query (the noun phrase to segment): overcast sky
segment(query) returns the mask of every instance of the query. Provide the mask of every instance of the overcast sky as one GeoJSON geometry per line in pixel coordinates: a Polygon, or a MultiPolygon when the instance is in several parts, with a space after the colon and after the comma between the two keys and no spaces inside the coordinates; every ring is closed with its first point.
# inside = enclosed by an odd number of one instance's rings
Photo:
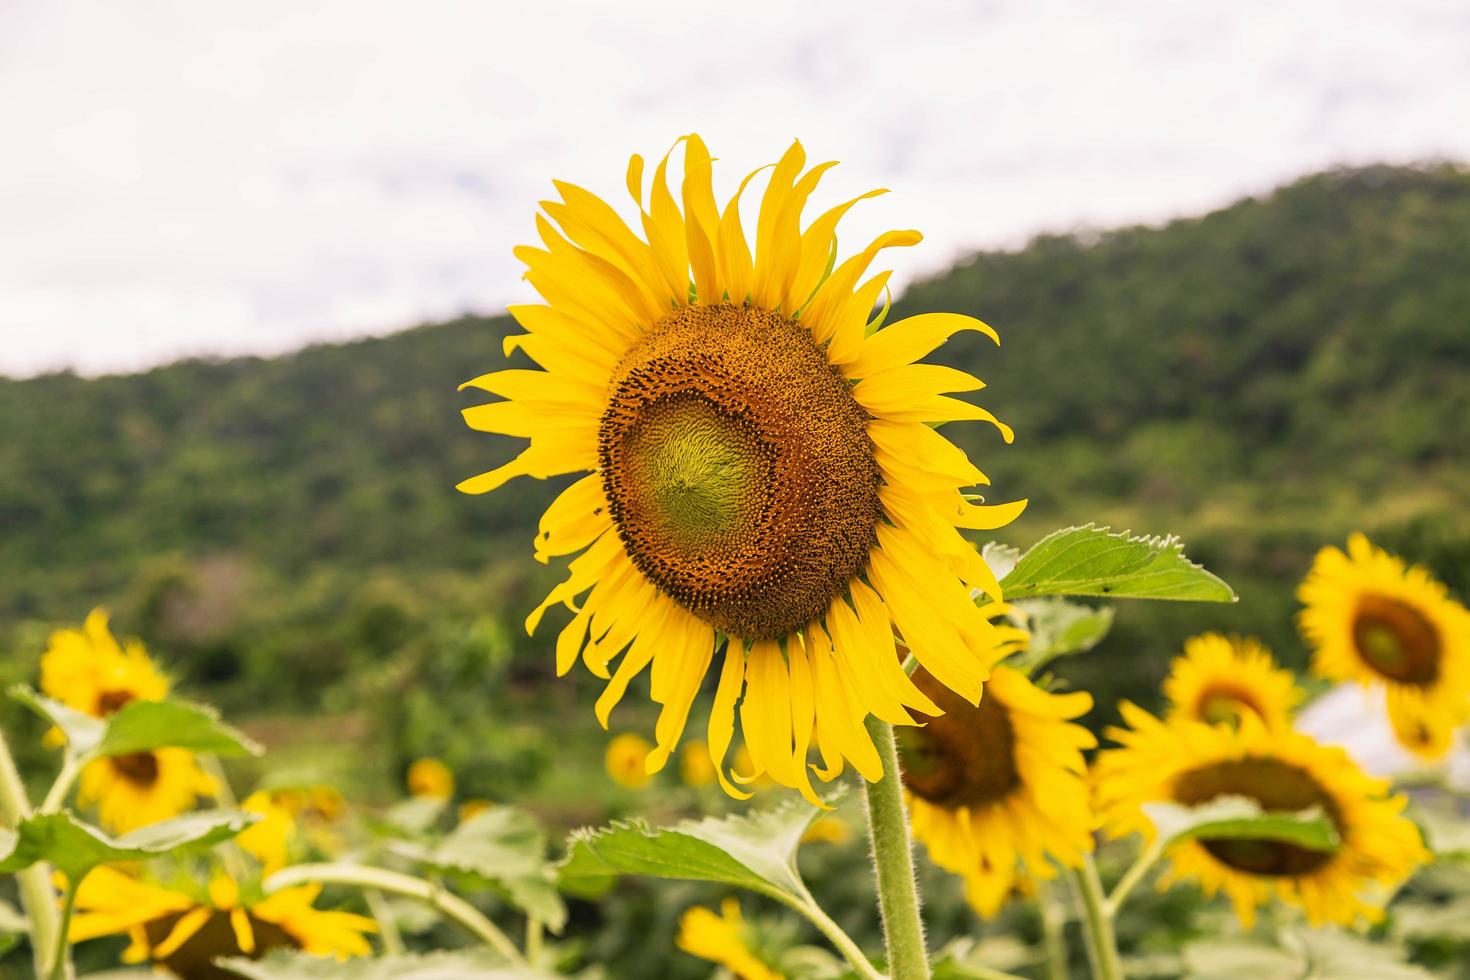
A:
{"type": "Polygon", "coordinates": [[[510,248],[533,237],[533,210],[557,176],[602,192],[624,209],[623,172],[630,152],[658,157],[679,133],[698,130],[710,144],[724,189],[800,136],[813,159],[841,159],[828,199],[882,185],[896,192],[865,205],[843,241],[850,247],[884,227],[919,227],[928,241],[895,260],[903,278],[934,271],[975,247],[1015,246],[1037,231],[1114,225],[1198,212],[1331,164],[1470,156],[1470,10],[1465,0],[1287,2],[835,2],[379,2],[197,2],[0,0],[0,372],[23,375],[67,366],[88,373],[133,370],[187,355],[277,351],[501,306],[529,295],[510,248]]]}

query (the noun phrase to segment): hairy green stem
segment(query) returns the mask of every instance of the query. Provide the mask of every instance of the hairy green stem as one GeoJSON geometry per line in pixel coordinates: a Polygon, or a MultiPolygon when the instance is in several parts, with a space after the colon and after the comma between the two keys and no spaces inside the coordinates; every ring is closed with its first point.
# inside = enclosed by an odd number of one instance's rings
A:
{"type": "Polygon", "coordinates": [[[867,721],[867,728],[883,765],[883,778],[875,783],[864,782],[870,841],[890,971],[893,980],[928,980],[930,975],[923,931],[907,813],[904,803],[896,741],[892,725],[871,715],[867,721]]]}
{"type": "MultiPolygon", "coordinates": [[[[38,863],[16,874],[22,904],[28,917],[36,977],[49,976],[49,958],[55,945],[58,928],[58,918],[49,864],[38,863]]],[[[29,800],[4,736],[0,732],[0,813],[11,828],[16,828],[32,813],[29,800]]]]}
{"type": "Polygon", "coordinates": [[[482,942],[491,947],[516,966],[524,967],[528,965],[524,957],[504,933],[475,907],[437,884],[409,875],[380,868],[340,863],[321,863],[291,866],[269,877],[263,886],[268,894],[290,886],[311,883],[337,884],[370,889],[416,899],[424,902],[482,942]]]}
{"type": "Polygon", "coordinates": [[[402,954],[405,948],[395,917],[382,892],[376,888],[364,888],[363,895],[369,909],[379,926],[379,931],[385,954],[392,956],[402,954]]]}
{"type": "Polygon", "coordinates": [[[876,969],[863,951],[819,905],[811,894],[803,888],[801,897],[793,897],[782,890],[774,889],[764,893],[788,906],[808,919],[839,951],[863,980],[884,980],[883,975],[876,969]]]}
{"type": "Polygon", "coordinates": [[[526,923],[526,933],[524,946],[526,957],[533,967],[538,966],[543,954],[544,926],[541,919],[534,915],[528,915],[526,923]]]}
{"type": "Polygon", "coordinates": [[[1108,913],[1102,885],[1095,865],[1090,855],[1086,855],[1081,868],[1074,871],[1073,876],[1082,903],[1084,914],[1083,924],[1088,944],[1089,956],[1095,980],[1124,980],[1111,918],[1108,913]]]}
{"type": "Polygon", "coordinates": [[[1047,980],[1069,980],[1068,967],[1068,954],[1065,935],[1066,911],[1056,893],[1056,884],[1038,881],[1038,900],[1043,946],[1047,958],[1046,971],[1047,980]]]}
{"type": "Polygon", "coordinates": [[[1153,841],[1149,842],[1108,895],[1104,908],[1109,919],[1114,918],[1127,898],[1148,872],[1161,857],[1164,849],[1163,836],[1157,836],[1153,841]]]}
{"type": "Polygon", "coordinates": [[[50,980],[66,980],[69,974],[69,925],[75,909],[76,897],[81,883],[79,879],[68,883],[58,926],[55,950],[51,961],[50,980]]]}
{"type": "Polygon", "coordinates": [[[57,813],[62,807],[73,785],[85,764],[83,760],[77,759],[68,748],[64,755],[62,767],[41,805],[39,813],[57,813]]]}

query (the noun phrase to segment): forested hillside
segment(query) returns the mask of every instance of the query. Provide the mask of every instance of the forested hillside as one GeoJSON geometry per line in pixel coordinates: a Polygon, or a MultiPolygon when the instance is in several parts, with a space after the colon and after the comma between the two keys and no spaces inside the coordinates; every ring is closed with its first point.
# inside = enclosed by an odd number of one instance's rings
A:
{"type": "MultiPolygon", "coordinates": [[[[1091,520],[1184,535],[1193,553],[1236,583],[1244,601],[1218,613],[1220,626],[1262,633],[1294,660],[1290,591],[1317,546],[1359,526],[1436,565],[1464,592],[1470,571],[1470,170],[1447,167],[1329,172],[1199,218],[1096,235],[1042,237],[1018,253],[985,253],[906,292],[893,316],[940,308],[978,314],[1003,334],[999,351],[968,335],[942,354],[990,382],[980,400],[1018,430],[1011,448],[977,425],[959,438],[993,479],[995,499],[1031,498],[1034,506],[1005,536],[1024,545],[1057,525],[1091,520]]],[[[99,600],[113,604],[121,628],[150,638],[187,676],[238,709],[268,687],[277,699],[310,701],[423,643],[431,623],[496,619],[518,625],[531,594],[553,574],[529,560],[533,519],[555,488],[525,480],[487,498],[462,497],[452,484],[497,462],[514,448],[463,428],[457,383],[500,364],[505,318],[469,319],[277,358],[181,363],[137,375],[90,380],[64,375],[0,382],[0,638],[33,646],[45,620],[77,619],[99,600]]],[[[1181,641],[1169,609],[1125,609],[1106,651],[1070,669],[1140,689],[1181,641]]],[[[526,678],[538,676],[542,638],[508,641],[526,678]]]]}

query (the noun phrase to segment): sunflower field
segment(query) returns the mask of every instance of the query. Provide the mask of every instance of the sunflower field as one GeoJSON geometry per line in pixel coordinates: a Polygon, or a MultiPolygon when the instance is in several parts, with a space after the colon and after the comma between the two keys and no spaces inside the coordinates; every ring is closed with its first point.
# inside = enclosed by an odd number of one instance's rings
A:
{"type": "MultiPolygon", "coordinates": [[[[940,309],[941,283],[916,286],[923,310],[892,299],[884,254],[921,244],[918,231],[889,230],[856,251],[838,244],[838,225],[877,190],[816,207],[830,163],[811,163],[799,141],[718,200],[711,151],[692,133],[656,162],[632,156],[619,203],[560,180],[534,219],[539,241],[515,250],[541,302],[510,307],[514,325],[461,359],[462,419],[477,437],[456,480],[467,506],[535,511],[534,531],[469,580],[411,563],[351,590],[307,567],[271,593],[275,632],[218,629],[262,594],[227,554],[128,568],[118,541],[99,543],[96,576],[57,586],[79,595],[110,578],[144,644],[100,606],[68,622],[35,615],[10,632],[0,758],[0,973],[43,978],[620,978],[1098,980],[1470,977],[1470,613],[1450,585],[1467,581],[1463,563],[1432,567],[1359,532],[1310,540],[1305,556],[1232,587],[1244,542],[1215,527],[1205,559],[1150,519],[1148,488],[1090,517],[1041,499],[1042,515],[1075,517],[1007,537],[1035,515],[1005,460],[1029,450],[1009,423],[1006,399],[1036,397],[1011,380],[996,398],[976,373],[1002,372],[1006,322],[940,309]],[[1142,685],[1135,644],[1169,651],[1164,671],[1142,685]],[[1106,526],[1122,512],[1150,524],[1142,534],[1106,526]],[[961,367],[940,361],[951,343],[978,352],[961,367]],[[1306,657],[1276,657],[1281,642],[1298,643],[1306,657]]],[[[374,539],[425,490],[418,469],[383,475],[399,492],[367,518],[324,529],[261,516],[261,539],[285,550],[310,535],[324,555],[374,539]]],[[[1187,427],[1129,451],[1189,459],[1187,427]]],[[[473,535],[452,534],[469,564],[483,557],[473,535]]],[[[182,491],[160,510],[194,506],[182,491]]]]}

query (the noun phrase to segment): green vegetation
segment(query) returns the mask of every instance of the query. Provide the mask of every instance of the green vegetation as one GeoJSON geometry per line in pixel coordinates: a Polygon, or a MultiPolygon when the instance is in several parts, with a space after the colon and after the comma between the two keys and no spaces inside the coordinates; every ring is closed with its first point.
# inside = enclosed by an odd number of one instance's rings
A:
{"type": "MultiPolygon", "coordinates": [[[[507,318],[467,319],[352,344],[315,347],[284,358],[180,363],[138,375],[87,380],[68,375],[0,381],[0,629],[6,681],[27,681],[50,622],[80,620],[94,603],[110,605],[118,631],[140,635],[193,695],[214,700],[270,746],[277,766],[293,745],[342,744],[342,759],[310,752],[301,765],[334,766],[372,792],[394,785],[406,759],[422,753],[445,757],[473,795],[503,796],[520,787],[571,823],[587,819],[585,770],[601,760],[586,684],[550,685],[552,626],[527,639],[520,621],[557,573],[528,560],[534,521],[559,485],[528,481],[481,499],[455,493],[453,483],[508,458],[515,446],[465,429],[456,410],[475,401],[456,384],[501,363],[507,318]],[[555,712],[559,730],[519,722],[531,712],[555,712]],[[577,768],[544,764],[575,753],[577,768]],[[382,749],[365,766],[360,746],[382,749]]],[[[981,425],[951,427],[993,481],[995,501],[1029,496],[1032,508],[1001,537],[1026,546],[1057,526],[1095,521],[1140,533],[1180,532],[1196,558],[1236,586],[1239,604],[1196,608],[1121,603],[1113,632],[1094,655],[1058,662],[1058,672],[1099,693],[1098,723],[1112,718],[1111,697],[1146,700],[1186,633],[1212,627],[1260,634],[1289,665],[1304,662],[1291,625],[1293,589],[1316,548],[1360,527],[1407,557],[1431,563],[1463,597],[1470,582],[1470,460],[1470,171],[1446,167],[1329,172],[1200,218],[1091,236],[1045,236],[1018,253],[985,253],[907,291],[891,316],[941,309],[978,314],[1002,333],[1001,350],[972,335],[955,338],[936,358],[973,370],[991,384],[981,400],[1017,429],[1010,449],[981,425]]],[[[614,726],[642,724],[634,697],[614,726]]]]}

